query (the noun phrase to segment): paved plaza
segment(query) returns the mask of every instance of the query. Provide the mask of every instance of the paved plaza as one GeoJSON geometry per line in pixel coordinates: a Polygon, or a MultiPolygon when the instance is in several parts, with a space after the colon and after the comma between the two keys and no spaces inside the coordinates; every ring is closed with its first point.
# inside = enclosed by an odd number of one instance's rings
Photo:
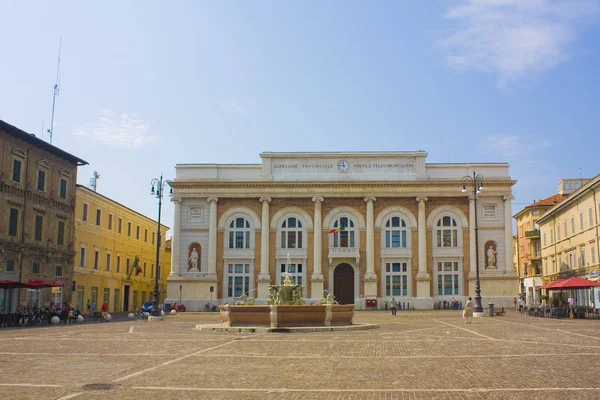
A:
{"type": "Polygon", "coordinates": [[[465,324],[457,311],[430,311],[426,312],[399,312],[395,318],[386,312],[356,312],[355,322],[380,324],[381,328],[362,331],[305,333],[245,333],[196,331],[196,324],[209,324],[218,322],[218,314],[200,313],[180,314],[160,322],[132,322],[88,323],[56,327],[0,330],[0,398],[5,399],[233,399],[600,399],[600,321],[545,319],[519,316],[509,312],[505,317],[475,319],[472,324],[465,324]],[[93,384],[115,385],[111,390],[90,390],[85,386],[93,384]]]}

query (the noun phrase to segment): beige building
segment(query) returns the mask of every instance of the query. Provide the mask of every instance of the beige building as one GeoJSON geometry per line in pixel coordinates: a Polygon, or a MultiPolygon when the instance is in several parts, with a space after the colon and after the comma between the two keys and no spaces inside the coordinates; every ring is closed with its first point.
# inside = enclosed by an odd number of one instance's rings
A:
{"type": "Polygon", "coordinates": [[[79,158],[5,122],[0,119],[0,279],[25,283],[35,281],[64,285],[53,292],[51,288],[35,289],[0,289],[0,307],[8,311],[14,311],[18,306],[27,307],[49,306],[50,302],[60,302],[63,296],[70,297],[74,248],[74,210],[77,167],[88,163],[79,158]]]}
{"type": "MultiPolygon", "coordinates": [[[[593,280],[597,280],[600,273],[599,257],[600,200],[600,174],[588,181],[572,180],[561,181],[564,186],[567,182],[572,190],[576,190],[565,199],[551,208],[541,217],[537,221],[541,237],[541,254],[543,273],[543,282],[548,283],[555,280],[576,276],[593,280]]],[[[600,308],[599,290],[595,289],[588,291],[582,290],[577,293],[577,302],[581,305],[588,305],[593,301],[596,307],[600,308]],[[586,294],[591,295],[587,299],[586,294]]]]}
{"type": "Polygon", "coordinates": [[[511,188],[515,182],[509,176],[507,164],[426,164],[427,153],[420,152],[261,153],[262,164],[241,165],[219,164],[177,164],[173,196],[175,216],[172,239],[172,272],[168,279],[168,302],[178,301],[181,294],[183,303],[191,310],[201,309],[209,302],[235,302],[243,293],[257,298],[257,303],[265,303],[269,285],[279,283],[289,274],[294,283],[304,285],[308,302],[316,302],[328,290],[342,303],[354,303],[359,310],[375,304],[380,308],[394,296],[402,305],[424,309],[456,299],[463,300],[475,293],[476,253],[479,261],[483,302],[509,306],[518,288],[517,274],[513,267],[512,240],[511,188]],[[484,186],[475,203],[468,193],[462,193],[464,176],[471,176],[475,171],[485,177],[484,186]],[[478,221],[479,249],[474,245],[476,212],[478,221]]]}

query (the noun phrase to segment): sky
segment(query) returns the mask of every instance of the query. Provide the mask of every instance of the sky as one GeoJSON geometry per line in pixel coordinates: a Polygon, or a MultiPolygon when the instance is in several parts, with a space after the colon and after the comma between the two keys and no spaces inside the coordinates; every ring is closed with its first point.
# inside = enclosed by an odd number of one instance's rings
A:
{"type": "MultiPolygon", "coordinates": [[[[259,163],[262,151],[427,151],[429,163],[508,162],[513,180],[513,214],[532,202],[556,194],[559,179],[592,177],[600,173],[600,0],[549,0],[307,1],[148,1],[56,2],[0,0],[0,60],[0,119],[48,140],[59,46],[61,42],[60,89],[56,102],[53,144],[89,162],[79,170],[78,183],[87,186],[94,170],[100,174],[97,191],[156,220],[158,200],[150,195],[150,181],[155,177],[174,178],[176,163],[259,163]]],[[[172,227],[174,206],[165,198],[161,222],[172,227]]]]}

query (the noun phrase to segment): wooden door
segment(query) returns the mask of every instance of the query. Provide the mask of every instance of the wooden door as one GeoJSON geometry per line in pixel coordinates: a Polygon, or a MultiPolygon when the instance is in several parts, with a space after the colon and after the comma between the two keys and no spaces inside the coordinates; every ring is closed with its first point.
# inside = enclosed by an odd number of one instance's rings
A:
{"type": "Polygon", "coordinates": [[[355,293],[354,292],[354,269],[348,264],[343,263],[337,266],[334,271],[334,296],[340,304],[354,304],[355,293]]]}

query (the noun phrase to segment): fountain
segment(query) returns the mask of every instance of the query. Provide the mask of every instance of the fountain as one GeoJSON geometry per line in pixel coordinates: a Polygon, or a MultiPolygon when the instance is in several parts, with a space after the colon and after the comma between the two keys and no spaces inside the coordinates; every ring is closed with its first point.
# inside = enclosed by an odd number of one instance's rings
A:
{"type": "Polygon", "coordinates": [[[353,324],[354,304],[343,305],[335,304],[332,294],[321,299],[318,305],[307,305],[303,297],[304,286],[292,284],[288,273],[285,278],[282,285],[269,285],[269,298],[266,305],[255,305],[254,300],[244,295],[240,297],[240,301],[234,305],[220,305],[221,322],[231,327],[266,327],[277,330],[295,327],[314,327],[345,326],[353,324]]]}

